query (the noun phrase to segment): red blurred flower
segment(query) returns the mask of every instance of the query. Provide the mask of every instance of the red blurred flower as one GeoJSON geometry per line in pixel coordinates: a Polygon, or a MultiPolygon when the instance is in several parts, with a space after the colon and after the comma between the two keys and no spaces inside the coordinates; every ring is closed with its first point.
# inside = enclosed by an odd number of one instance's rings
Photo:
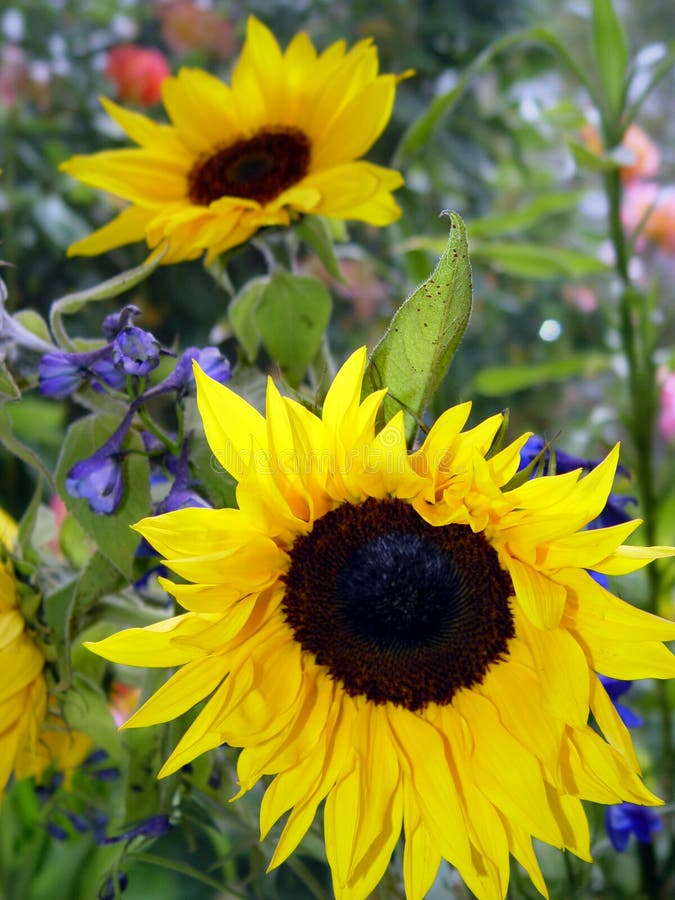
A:
{"type": "Polygon", "coordinates": [[[147,48],[132,44],[122,44],[111,49],[108,55],[105,73],[116,89],[117,98],[123,102],[129,102],[144,106],[152,105],[160,101],[162,81],[171,73],[168,63],[162,52],[154,48],[147,48]]]}
{"type": "Polygon", "coordinates": [[[167,45],[176,53],[182,53],[189,50],[203,50],[218,58],[226,59],[233,55],[234,47],[234,29],[231,21],[223,18],[214,10],[200,6],[192,2],[184,2],[161,3],[157,11],[162,21],[162,36],[167,45]]]}

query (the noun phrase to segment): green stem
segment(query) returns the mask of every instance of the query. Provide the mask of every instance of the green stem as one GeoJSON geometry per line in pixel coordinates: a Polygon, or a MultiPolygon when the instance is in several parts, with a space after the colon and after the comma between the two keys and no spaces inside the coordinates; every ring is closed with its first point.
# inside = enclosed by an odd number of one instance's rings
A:
{"type": "MultiPolygon", "coordinates": [[[[649,320],[651,309],[646,297],[633,286],[629,271],[629,250],[621,218],[622,188],[620,171],[613,170],[605,173],[605,188],[608,200],[609,230],[615,253],[615,266],[622,288],[619,301],[620,329],[622,347],[628,366],[628,380],[630,404],[628,427],[634,451],[638,493],[644,525],[645,542],[650,545],[657,543],[659,507],[654,466],[654,438],[657,407],[655,370],[651,324],[649,320]]],[[[667,797],[671,797],[674,759],[670,707],[664,684],[659,683],[657,689],[661,722],[663,787],[667,797]]],[[[662,586],[662,568],[656,560],[646,570],[649,612],[657,613],[662,586]]]]}

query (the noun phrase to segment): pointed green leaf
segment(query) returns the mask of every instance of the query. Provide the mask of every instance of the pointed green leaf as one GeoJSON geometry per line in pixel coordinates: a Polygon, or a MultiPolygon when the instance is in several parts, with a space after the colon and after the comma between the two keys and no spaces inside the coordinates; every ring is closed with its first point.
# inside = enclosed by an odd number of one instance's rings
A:
{"type": "Polygon", "coordinates": [[[578,166],[593,171],[610,171],[619,168],[621,164],[617,159],[605,154],[599,155],[593,152],[578,142],[573,140],[568,140],[568,145],[578,166]]]}
{"type": "Polygon", "coordinates": [[[310,215],[306,215],[295,226],[295,231],[299,238],[312,248],[322,264],[329,274],[338,279],[342,278],[338,261],[335,252],[331,228],[325,217],[310,215]]]}
{"type": "Polygon", "coordinates": [[[578,375],[596,373],[610,367],[611,363],[608,358],[598,354],[581,355],[522,366],[513,365],[494,367],[482,370],[475,377],[473,387],[477,393],[488,396],[501,397],[546,383],[562,381],[578,375]]]}
{"type": "Polygon", "coordinates": [[[450,213],[450,234],[444,251],[432,275],[406,300],[395,314],[387,331],[376,347],[369,361],[364,381],[364,391],[368,393],[381,387],[387,386],[390,392],[384,403],[384,416],[387,421],[400,409],[406,410],[406,432],[411,439],[417,430],[417,422],[443,379],[469,321],[472,302],[471,271],[464,223],[458,215],[450,213]]]}
{"type": "Polygon", "coordinates": [[[320,346],[323,334],[329,322],[332,304],[330,294],[322,283],[311,277],[291,275],[285,272],[275,272],[271,277],[256,310],[255,319],[267,351],[279,365],[284,376],[291,387],[298,387],[310,363],[314,358],[320,346]]]}
{"type": "Polygon", "coordinates": [[[51,336],[46,322],[42,316],[34,309],[23,309],[16,312],[12,318],[28,331],[40,339],[47,343],[51,343],[51,336]]]}
{"type": "Polygon", "coordinates": [[[576,207],[581,196],[580,192],[569,191],[562,193],[550,193],[537,197],[521,208],[507,213],[498,212],[492,215],[473,220],[467,227],[470,240],[521,231],[537,224],[552,215],[572,210],[576,207]]]}
{"type": "Polygon", "coordinates": [[[602,85],[603,107],[612,121],[618,124],[620,120],[626,93],[628,60],[628,48],[625,34],[612,0],[592,0],[592,29],[593,45],[602,85]]]}
{"type": "Polygon", "coordinates": [[[29,447],[22,442],[15,436],[13,422],[6,405],[0,408],[0,442],[15,456],[34,468],[42,475],[53,490],[55,490],[54,480],[49,470],[38,455],[29,447]]]}
{"type": "Polygon", "coordinates": [[[267,277],[260,277],[247,282],[232,300],[228,308],[228,317],[232,330],[239,341],[248,361],[252,363],[257,354],[260,341],[260,333],[255,318],[255,313],[269,280],[267,277]]]}
{"type": "Polygon", "coordinates": [[[0,400],[8,399],[13,400],[17,400],[21,397],[21,393],[12,376],[5,364],[4,360],[0,359],[0,400]]]}
{"type": "MultiPolygon", "coordinates": [[[[90,510],[86,499],[71,497],[65,489],[65,481],[68,472],[75,463],[92,455],[110,436],[122,420],[111,416],[93,415],[77,420],[67,432],[57,466],[55,482],[68,510],[114,566],[128,578],[132,577],[134,552],[139,542],[139,536],[129,527],[150,512],[149,467],[147,457],[141,452],[128,454],[122,463],[125,488],[120,505],[112,515],[100,515],[90,510]]],[[[143,451],[141,437],[131,431],[124,448],[143,451]]]]}

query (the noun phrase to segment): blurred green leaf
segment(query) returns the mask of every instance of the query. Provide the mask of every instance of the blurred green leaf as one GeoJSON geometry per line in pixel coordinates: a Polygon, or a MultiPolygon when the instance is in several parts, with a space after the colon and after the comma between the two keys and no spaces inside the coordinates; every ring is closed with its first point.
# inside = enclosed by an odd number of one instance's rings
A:
{"type": "Polygon", "coordinates": [[[593,152],[578,142],[570,139],[568,145],[578,166],[593,171],[604,172],[619,168],[621,164],[619,160],[607,154],[599,155],[593,152]]]}
{"type": "MultiPolygon", "coordinates": [[[[122,462],[125,488],[121,502],[113,515],[99,515],[90,510],[86,499],[71,497],[65,489],[66,474],[75,463],[92,455],[110,436],[120,423],[116,417],[92,415],[78,420],[71,426],[66,434],[56,471],[56,481],[59,492],[67,508],[114,566],[128,578],[132,578],[134,553],[139,542],[139,537],[129,526],[148,514],[150,509],[149,469],[147,457],[141,453],[129,453],[122,462]]],[[[131,431],[125,448],[142,451],[142,442],[140,436],[131,431]]]]}
{"type": "Polygon", "coordinates": [[[537,224],[549,216],[559,213],[569,211],[576,208],[581,192],[566,192],[564,193],[551,193],[538,197],[522,208],[509,212],[472,220],[467,229],[470,240],[521,231],[537,224]]]}
{"type": "Polygon", "coordinates": [[[329,322],[332,303],[330,294],[322,283],[311,277],[291,275],[285,272],[275,272],[270,278],[255,312],[255,319],[267,351],[280,366],[283,374],[291,387],[298,387],[310,363],[314,358],[320,346],[323,334],[329,322]]]}
{"type": "Polygon", "coordinates": [[[473,389],[479,394],[496,397],[504,396],[549,382],[563,381],[571,377],[585,373],[596,372],[610,367],[610,361],[605,357],[595,354],[593,355],[576,356],[530,365],[512,365],[487,368],[477,374],[473,383],[473,389]]]}
{"type": "Polygon", "coordinates": [[[57,248],[63,251],[72,243],[81,238],[90,230],[85,219],[74,211],[59,195],[52,194],[39,198],[32,208],[32,218],[37,226],[57,248]]]}
{"type": "Polygon", "coordinates": [[[504,273],[518,277],[536,279],[584,277],[609,271],[609,267],[596,257],[573,249],[517,242],[471,242],[471,254],[473,260],[485,263],[504,273]]]}
{"type": "Polygon", "coordinates": [[[16,400],[21,397],[21,393],[12,376],[5,364],[4,360],[0,359],[0,399],[5,398],[5,399],[16,400]]]}
{"type": "Polygon", "coordinates": [[[260,277],[247,282],[229,304],[228,311],[229,322],[234,333],[239,341],[248,361],[253,362],[256,356],[260,342],[260,333],[255,318],[255,312],[260,302],[269,280],[267,277],[260,277]]]}
{"type": "Polygon", "coordinates": [[[19,322],[23,327],[36,336],[50,345],[52,341],[47,324],[43,317],[35,309],[23,309],[16,312],[13,317],[15,321],[19,322]]]}
{"type": "Polygon", "coordinates": [[[312,248],[328,273],[338,280],[342,278],[338,261],[335,252],[331,228],[324,216],[306,215],[295,226],[295,231],[299,238],[312,248]]]}
{"type": "Polygon", "coordinates": [[[105,765],[120,760],[122,753],[121,740],[111,713],[107,698],[99,686],[82,677],[77,673],[74,680],[73,689],[68,691],[65,701],[64,717],[70,727],[76,730],[85,732],[93,738],[95,748],[106,750],[110,758],[105,765]]]}
{"type": "Polygon", "coordinates": [[[612,0],[592,0],[592,29],[593,45],[602,87],[603,107],[612,122],[619,123],[624,103],[627,84],[628,50],[626,38],[622,25],[618,17],[612,0]]]}
{"type": "Polygon", "coordinates": [[[468,255],[465,225],[458,215],[450,213],[450,234],[440,259],[433,273],[401,306],[395,314],[388,329],[372,353],[364,378],[364,391],[368,393],[385,386],[391,391],[384,401],[384,417],[387,422],[402,407],[406,412],[406,431],[410,440],[415,434],[419,418],[443,379],[469,321],[472,303],[471,269],[468,255]]]}
{"type": "Polygon", "coordinates": [[[43,481],[39,477],[30,502],[22,516],[19,524],[18,535],[18,544],[24,552],[31,540],[37,519],[43,492],[43,481]]]}
{"type": "Polygon", "coordinates": [[[49,448],[57,448],[61,446],[63,435],[63,425],[65,417],[65,406],[58,402],[37,396],[24,396],[20,403],[13,403],[7,406],[13,425],[13,430],[18,434],[20,438],[38,446],[49,448]]]}
{"type": "Polygon", "coordinates": [[[67,686],[70,682],[71,647],[77,635],[76,631],[79,626],[78,618],[84,611],[85,607],[91,606],[101,597],[108,593],[112,593],[122,587],[124,580],[119,571],[103,553],[95,552],[78,578],[72,580],[57,591],[45,597],[43,606],[45,622],[50,630],[53,643],[60,663],[59,668],[62,682],[67,686]]]}
{"type": "Polygon", "coordinates": [[[0,406],[0,440],[10,453],[37,470],[45,479],[52,489],[55,489],[54,481],[51,473],[37,454],[33,450],[18,439],[14,433],[12,417],[9,412],[9,405],[0,406]]]}

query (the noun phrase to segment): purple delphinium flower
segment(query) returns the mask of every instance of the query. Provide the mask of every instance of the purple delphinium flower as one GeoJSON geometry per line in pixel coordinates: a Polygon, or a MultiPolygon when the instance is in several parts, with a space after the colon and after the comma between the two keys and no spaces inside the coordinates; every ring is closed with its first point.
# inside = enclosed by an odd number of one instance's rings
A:
{"type": "Polygon", "coordinates": [[[160,357],[160,344],[151,333],[134,325],[126,325],[115,337],[112,344],[112,356],[115,366],[121,371],[128,375],[141,376],[147,375],[159,365],[160,357]]]}
{"type": "Polygon", "coordinates": [[[605,824],[608,836],[614,848],[619,852],[625,851],[632,832],[641,843],[650,843],[654,834],[662,830],[662,821],[652,808],[626,802],[608,806],[605,812],[605,824]]]}
{"type": "Polygon", "coordinates": [[[121,500],[124,487],[122,464],[125,454],[121,448],[135,414],[135,405],[129,411],[119,427],[103,445],[89,457],[76,463],[68,472],[66,478],[66,489],[72,497],[88,499],[90,509],[95,513],[108,515],[114,512],[121,500]]]}
{"type": "Polygon", "coordinates": [[[207,347],[202,349],[195,347],[189,347],[180,356],[172,373],[161,382],[148,390],[143,396],[147,399],[173,391],[177,392],[179,398],[188,393],[196,391],[193,370],[193,361],[197,362],[207,375],[223,384],[231,378],[231,368],[229,362],[216,347],[207,347]]]}
{"type": "Polygon", "coordinates": [[[169,832],[172,827],[169,816],[164,814],[158,814],[125,831],[120,834],[112,836],[106,836],[104,828],[98,827],[94,829],[94,838],[96,843],[100,846],[108,845],[132,839],[136,837],[144,837],[155,838],[163,835],[169,832]]]}
{"type": "Polygon", "coordinates": [[[134,318],[141,315],[141,310],[136,306],[132,304],[128,304],[118,313],[112,313],[106,316],[102,323],[102,330],[108,341],[112,342],[119,332],[128,325],[131,324],[134,318]]]}
{"type": "Polygon", "coordinates": [[[82,353],[72,353],[56,351],[43,355],[39,365],[38,374],[40,391],[43,395],[57,399],[64,399],[72,394],[81,387],[90,375],[91,369],[102,361],[106,355],[110,356],[110,348],[107,346],[90,352],[82,353]]]}
{"type": "MultiPolygon", "coordinates": [[[[632,517],[626,510],[626,506],[637,502],[635,497],[611,493],[601,514],[587,527],[593,528],[608,527],[629,521],[632,517]]],[[[520,466],[521,470],[531,464],[536,457],[542,454],[541,474],[548,475],[553,467],[551,463],[551,448],[545,439],[537,435],[532,435],[520,451],[521,461],[520,466]]],[[[580,468],[588,473],[602,461],[580,458],[554,447],[553,451],[555,470],[556,474],[564,474],[580,468]]],[[[629,472],[620,464],[617,468],[617,473],[629,480],[629,472]]]]}
{"type": "Polygon", "coordinates": [[[174,482],[168,494],[158,505],[156,514],[159,514],[192,507],[211,508],[211,504],[193,489],[190,475],[188,459],[189,435],[182,445],[181,453],[176,465],[174,482]]]}
{"type": "Polygon", "coordinates": [[[612,678],[607,676],[599,675],[600,680],[605,688],[617,712],[625,725],[629,728],[642,726],[644,724],[643,719],[632,710],[618,701],[619,698],[629,691],[633,684],[633,680],[624,680],[612,678]]]}
{"type": "Polygon", "coordinates": [[[96,390],[100,392],[106,387],[116,390],[124,390],[126,383],[126,373],[118,368],[115,364],[112,357],[112,350],[109,355],[102,358],[91,366],[90,372],[91,372],[92,387],[96,390]]]}

